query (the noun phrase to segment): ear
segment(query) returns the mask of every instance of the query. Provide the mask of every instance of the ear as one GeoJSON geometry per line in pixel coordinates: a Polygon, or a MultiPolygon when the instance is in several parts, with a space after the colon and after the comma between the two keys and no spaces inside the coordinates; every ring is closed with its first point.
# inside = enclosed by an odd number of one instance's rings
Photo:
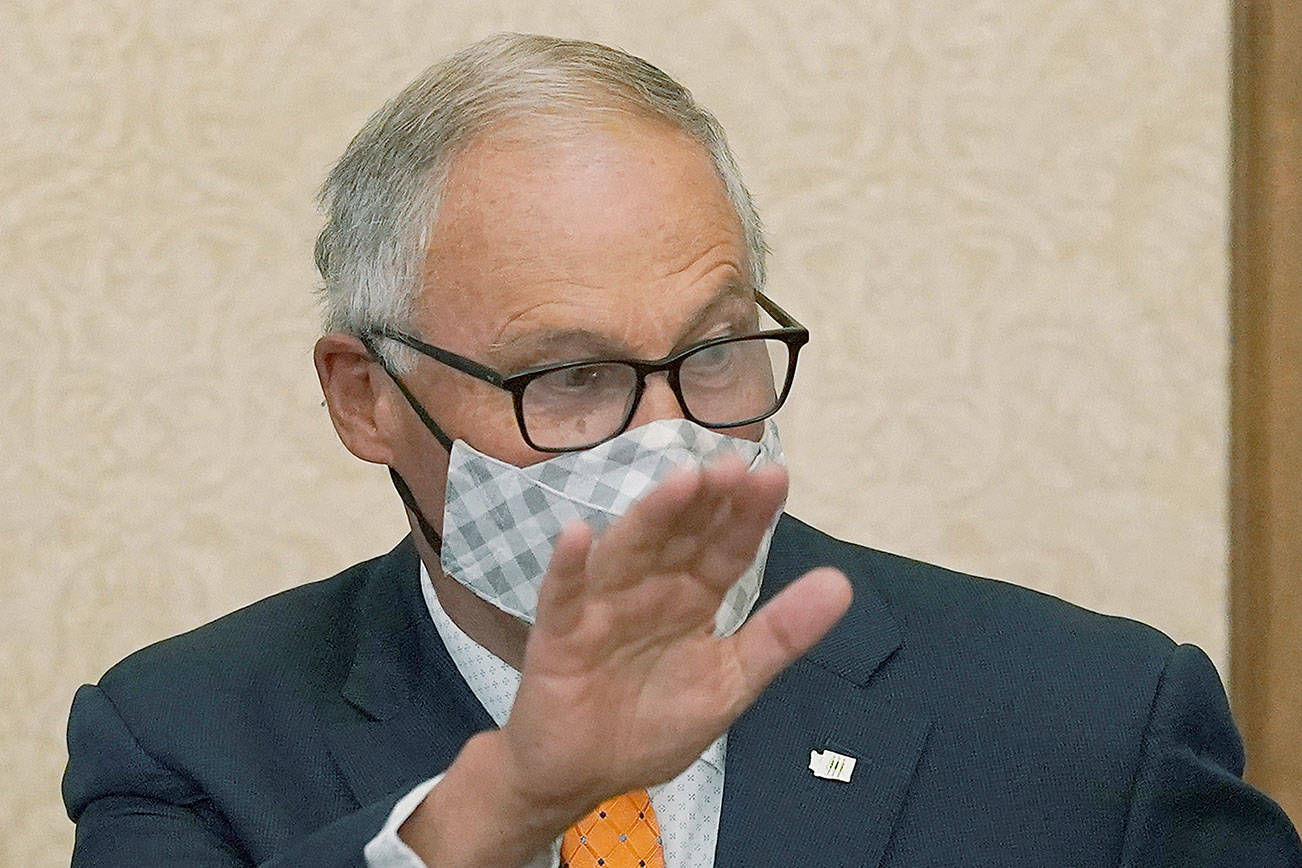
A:
{"type": "Polygon", "coordinates": [[[359,459],[379,464],[391,464],[394,455],[393,440],[398,434],[386,411],[390,392],[384,371],[357,337],[333,332],[320,338],[314,347],[314,362],[334,428],[346,448],[359,459]]]}

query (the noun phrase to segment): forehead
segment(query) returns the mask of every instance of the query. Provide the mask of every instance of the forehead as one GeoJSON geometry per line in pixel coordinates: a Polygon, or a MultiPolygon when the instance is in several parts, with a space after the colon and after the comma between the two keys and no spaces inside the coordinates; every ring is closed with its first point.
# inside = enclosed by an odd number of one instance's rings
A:
{"type": "Polygon", "coordinates": [[[745,283],[746,250],[741,225],[706,149],[682,132],[662,123],[611,111],[559,131],[514,126],[481,137],[455,160],[445,182],[428,249],[422,293],[417,305],[417,325],[470,349],[472,344],[499,341],[512,327],[565,328],[580,325],[633,332],[635,320],[648,334],[689,316],[724,286],[745,283]]]}

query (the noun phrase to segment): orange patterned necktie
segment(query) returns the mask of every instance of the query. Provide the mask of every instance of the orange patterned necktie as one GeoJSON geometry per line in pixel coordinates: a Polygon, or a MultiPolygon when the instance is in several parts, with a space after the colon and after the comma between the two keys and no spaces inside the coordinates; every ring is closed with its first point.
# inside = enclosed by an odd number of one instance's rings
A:
{"type": "Polygon", "coordinates": [[[646,789],[610,798],[568,829],[563,837],[560,854],[560,868],[665,868],[659,825],[646,789]]]}

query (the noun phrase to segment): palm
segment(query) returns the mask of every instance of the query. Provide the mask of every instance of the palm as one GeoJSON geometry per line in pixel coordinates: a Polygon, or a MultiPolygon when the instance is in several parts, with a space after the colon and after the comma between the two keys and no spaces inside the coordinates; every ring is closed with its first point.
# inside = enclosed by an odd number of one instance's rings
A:
{"type": "Polygon", "coordinates": [[[787,489],[785,471],[771,466],[748,474],[740,461],[725,461],[700,473],[683,472],[668,479],[594,543],[585,526],[569,527],[558,543],[541,592],[537,621],[526,648],[522,684],[505,730],[521,775],[545,797],[583,804],[668,779],[680,772],[749,705],[772,677],[822,636],[849,604],[848,583],[834,571],[815,571],[773,600],[733,637],[713,638],[713,617],[724,595],[751,560],[787,489]]]}

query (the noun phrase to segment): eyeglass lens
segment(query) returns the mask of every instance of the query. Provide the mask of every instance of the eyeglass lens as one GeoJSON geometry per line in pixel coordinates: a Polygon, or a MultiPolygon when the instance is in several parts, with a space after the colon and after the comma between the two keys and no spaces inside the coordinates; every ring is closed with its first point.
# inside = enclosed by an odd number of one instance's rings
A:
{"type": "MultiPolygon", "coordinates": [[[[522,394],[521,409],[525,428],[535,445],[544,448],[578,448],[610,438],[622,428],[630,414],[636,391],[637,371],[621,361],[568,367],[533,379],[522,394]]],[[[747,422],[772,414],[785,387],[790,349],[784,341],[774,338],[744,338],[700,348],[680,360],[679,385],[682,400],[691,416],[706,425],[725,426],[747,422]]]]}

